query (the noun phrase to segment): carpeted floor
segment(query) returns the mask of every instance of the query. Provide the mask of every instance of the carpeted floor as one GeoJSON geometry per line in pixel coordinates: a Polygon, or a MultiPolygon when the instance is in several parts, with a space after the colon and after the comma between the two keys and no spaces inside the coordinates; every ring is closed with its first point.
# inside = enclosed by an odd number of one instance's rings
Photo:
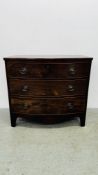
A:
{"type": "Polygon", "coordinates": [[[10,125],[10,121],[8,109],[1,109],[0,112],[0,175],[58,175],[98,175],[98,109],[88,109],[87,115],[86,126],[80,128],[79,121],[75,120],[65,122],[61,124],[49,125],[43,125],[22,121],[22,120],[17,122],[17,126],[13,129],[10,125]]]}

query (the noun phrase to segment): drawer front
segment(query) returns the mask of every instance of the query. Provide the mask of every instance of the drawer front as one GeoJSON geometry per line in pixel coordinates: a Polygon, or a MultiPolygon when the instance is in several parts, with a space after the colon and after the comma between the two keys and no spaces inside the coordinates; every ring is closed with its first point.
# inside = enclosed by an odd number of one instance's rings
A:
{"type": "Polygon", "coordinates": [[[33,114],[54,114],[58,115],[68,113],[74,113],[83,112],[85,108],[85,99],[79,98],[62,98],[54,99],[56,98],[48,99],[28,99],[24,98],[20,99],[16,98],[12,98],[11,100],[11,104],[12,112],[16,113],[32,115],[33,114]]]}
{"type": "Polygon", "coordinates": [[[64,81],[56,80],[38,80],[40,81],[35,80],[31,81],[32,80],[25,80],[11,79],[9,80],[10,88],[9,87],[11,96],[12,95],[21,96],[41,97],[46,97],[44,96],[53,97],[67,96],[78,95],[86,95],[87,89],[88,80],[87,79],[75,80],[68,80],[64,81]]]}
{"type": "Polygon", "coordinates": [[[43,61],[43,64],[40,64],[34,63],[31,61],[8,61],[7,64],[7,72],[9,77],[16,77],[25,78],[27,77],[35,79],[53,79],[70,79],[82,77],[87,77],[89,75],[90,67],[90,63],[85,62],[77,63],[67,63],[51,64],[46,63],[46,65],[43,61]]]}

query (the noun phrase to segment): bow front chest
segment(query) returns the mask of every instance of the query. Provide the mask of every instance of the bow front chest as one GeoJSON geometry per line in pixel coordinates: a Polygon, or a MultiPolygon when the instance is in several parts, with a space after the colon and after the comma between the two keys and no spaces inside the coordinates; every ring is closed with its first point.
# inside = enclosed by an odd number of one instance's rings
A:
{"type": "Polygon", "coordinates": [[[90,71],[92,59],[91,57],[75,56],[62,56],[58,55],[58,56],[53,55],[47,56],[40,56],[34,55],[36,56],[22,56],[8,57],[4,58],[6,67],[6,73],[8,86],[9,102],[11,121],[11,126],[16,126],[16,121],[17,117],[31,117],[37,120],[47,123],[52,123],[60,121],[66,119],[66,117],[80,117],[80,126],[85,126],[86,112],[89,81],[90,75],[90,71]]]}

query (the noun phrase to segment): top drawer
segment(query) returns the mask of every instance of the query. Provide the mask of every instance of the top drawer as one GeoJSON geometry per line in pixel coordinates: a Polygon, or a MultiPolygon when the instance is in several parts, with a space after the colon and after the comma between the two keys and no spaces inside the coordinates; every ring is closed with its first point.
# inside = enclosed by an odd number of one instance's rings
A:
{"type": "Polygon", "coordinates": [[[6,62],[7,73],[9,77],[24,78],[29,77],[27,78],[38,79],[71,79],[85,77],[89,76],[90,68],[90,63],[81,62],[77,63],[78,62],[66,63],[44,63],[44,61],[41,63],[34,63],[33,62],[28,60],[29,61],[23,61],[11,60],[6,62]]]}

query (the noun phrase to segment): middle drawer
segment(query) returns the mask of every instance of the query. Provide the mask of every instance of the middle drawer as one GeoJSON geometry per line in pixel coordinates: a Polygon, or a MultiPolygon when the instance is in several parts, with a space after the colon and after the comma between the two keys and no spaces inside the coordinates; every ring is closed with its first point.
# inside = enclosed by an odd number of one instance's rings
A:
{"type": "Polygon", "coordinates": [[[31,80],[13,79],[9,79],[9,90],[11,95],[20,96],[40,97],[46,97],[44,96],[51,97],[59,97],[64,96],[81,95],[86,95],[87,89],[87,83],[88,79],[84,79],[68,80],[63,80],[65,81],[59,80],[31,80]]]}

